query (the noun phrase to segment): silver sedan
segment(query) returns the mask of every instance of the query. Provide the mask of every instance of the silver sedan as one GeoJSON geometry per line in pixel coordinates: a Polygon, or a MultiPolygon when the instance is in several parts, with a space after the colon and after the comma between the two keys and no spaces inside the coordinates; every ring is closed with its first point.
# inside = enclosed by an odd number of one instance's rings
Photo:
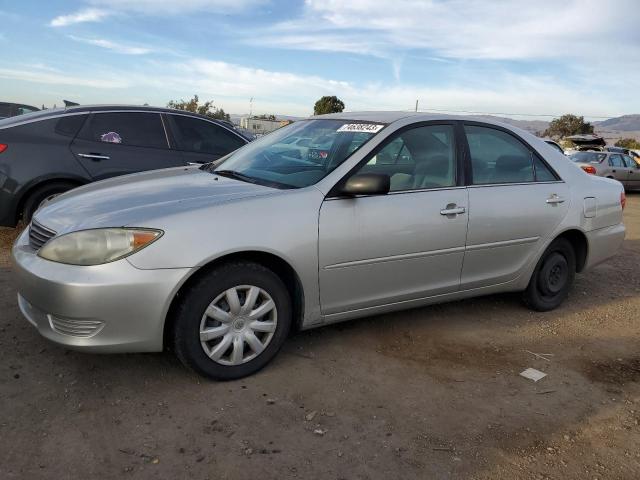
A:
{"type": "Polygon", "coordinates": [[[256,372],[274,358],[291,329],[306,329],[350,319],[498,292],[519,291],[528,307],[541,312],[558,307],[567,296],[576,272],[582,272],[614,255],[626,233],[621,219],[626,197],[619,182],[587,174],[539,138],[510,126],[451,117],[404,113],[347,113],[308,118],[276,131],[209,165],[153,171],[99,182],[65,193],[43,205],[13,247],[19,306],[29,322],[47,339],[70,348],[94,352],[149,352],[171,347],[186,366],[217,380],[237,378],[256,372]],[[310,139],[307,149],[286,146],[292,138],[310,139]]]}
{"type": "Polygon", "coordinates": [[[586,152],[577,152],[570,155],[569,159],[575,162],[581,169],[590,174],[601,176],[617,180],[622,183],[625,189],[631,190],[640,189],[640,166],[633,157],[617,152],[602,152],[588,151],[586,152]]]}

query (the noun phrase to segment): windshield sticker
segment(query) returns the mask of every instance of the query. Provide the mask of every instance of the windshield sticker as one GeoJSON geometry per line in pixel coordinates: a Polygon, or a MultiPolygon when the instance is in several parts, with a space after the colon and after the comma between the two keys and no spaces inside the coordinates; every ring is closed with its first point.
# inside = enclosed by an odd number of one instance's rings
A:
{"type": "Polygon", "coordinates": [[[372,133],[376,133],[380,131],[384,126],[379,124],[359,123],[353,123],[351,124],[346,124],[340,127],[336,132],[355,132],[372,133]]]}
{"type": "Polygon", "coordinates": [[[118,133],[114,132],[109,132],[100,136],[100,140],[103,142],[112,143],[122,144],[122,139],[120,135],[118,133]]]}

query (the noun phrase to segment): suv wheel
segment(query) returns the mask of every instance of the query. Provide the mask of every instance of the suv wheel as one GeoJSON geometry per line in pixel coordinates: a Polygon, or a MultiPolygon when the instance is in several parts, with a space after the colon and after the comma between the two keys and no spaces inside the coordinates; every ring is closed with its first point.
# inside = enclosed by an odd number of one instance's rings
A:
{"type": "Polygon", "coordinates": [[[76,185],[68,182],[54,182],[35,189],[32,193],[30,193],[24,204],[22,212],[22,218],[25,224],[31,221],[32,216],[44,202],[56,196],[66,192],[76,187],[76,185]]]}
{"type": "Polygon", "coordinates": [[[218,267],[201,278],[186,292],[177,309],[173,330],[173,346],[177,356],[184,364],[202,375],[219,380],[237,379],[251,374],[263,368],[277,353],[288,335],[292,318],[291,300],[287,288],[277,275],[263,266],[250,262],[233,262],[218,267]]]}

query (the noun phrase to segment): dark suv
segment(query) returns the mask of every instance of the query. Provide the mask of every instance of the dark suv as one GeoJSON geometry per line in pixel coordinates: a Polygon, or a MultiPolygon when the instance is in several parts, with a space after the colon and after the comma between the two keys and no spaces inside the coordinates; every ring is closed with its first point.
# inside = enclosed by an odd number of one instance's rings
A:
{"type": "Polygon", "coordinates": [[[28,113],[39,111],[39,108],[28,105],[20,104],[4,102],[0,102],[0,119],[11,117],[28,113]]]}
{"type": "Polygon", "coordinates": [[[142,171],[213,161],[248,143],[248,139],[226,123],[184,111],[149,107],[109,106],[79,106],[71,108],[48,110],[0,120],[0,226],[15,226],[20,219],[29,220],[33,213],[44,200],[83,184],[115,176],[142,171]]]}

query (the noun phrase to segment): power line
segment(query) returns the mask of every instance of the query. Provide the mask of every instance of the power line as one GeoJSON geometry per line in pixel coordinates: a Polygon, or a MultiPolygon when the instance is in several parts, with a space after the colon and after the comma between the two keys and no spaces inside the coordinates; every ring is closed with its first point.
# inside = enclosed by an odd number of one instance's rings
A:
{"type": "MultiPolygon", "coordinates": [[[[464,110],[437,109],[431,108],[424,111],[426,113],[431,112],[454,113],[461,113],[481,115],[493,115],[514,116],[537,117],[545,117],[556,118],[562,116],[562,114],[541,114],[519,113],[493,112],[468,111],[464,110]]],[[[621,115],[610,115],[606,116],[598,115],[583,115],[584,117],[593,118],[607,119],[620,116],[621,115]]]]}

